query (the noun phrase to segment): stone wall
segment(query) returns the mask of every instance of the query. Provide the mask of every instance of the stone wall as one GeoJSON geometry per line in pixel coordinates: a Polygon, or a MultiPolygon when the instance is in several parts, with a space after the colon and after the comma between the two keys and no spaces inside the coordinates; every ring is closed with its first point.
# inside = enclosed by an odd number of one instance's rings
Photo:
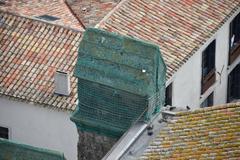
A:
{"type": "Polygon", "coordinates": [[[78,150],[78,160],[101,160],[112,147],[117,141],[118,139],[106,137],[107,136],[102,136],[95,133],[92,133],[78,130],[79,135],[78,150]]]}

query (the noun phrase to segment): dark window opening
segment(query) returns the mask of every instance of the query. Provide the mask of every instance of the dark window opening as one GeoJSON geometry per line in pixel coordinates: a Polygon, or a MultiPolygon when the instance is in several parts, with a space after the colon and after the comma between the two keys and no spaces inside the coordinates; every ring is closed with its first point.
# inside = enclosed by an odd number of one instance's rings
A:
{"type": "Polygon", "coordinates": [[[6,4],[5,0],[0,0],[0,6],[5,5],[6,4]]]}
{"type": "Polygon", "coordinates": [[[170,105],[171,107],[172,103],[172,84],[173,83],[169,84],[167,88],[166,87],[165,100],[165,105],[170,105]]]}
{"type": "Polygon", "coordinates": [[[230,48],[231,50],[239,44],[240,44],[240,14],[238,14],[233,20],[230,25],[230,48]]]}
{"type": "Polygon", "coordinates": [[[201,106],[202,108],[206,107],[213,106],[214,102],[214,97],[213,99],[214,95],[213,97],[214,94],[212,93],[203,101],[205,102],[202,102],[201,106]]]}
{"type": "Polygon", "coordinates": [[[48,15],[40,15],[42,16],[38,16],[35,18],[42,19],[48,21],[55,21],[60,19],[60,18],[48,15]]]}
{"type": "Polygon", "coordinates": [[[10,139],[9,138],[9,129],[4,127],[0,127],[0,138],[10,139]]]}
{"type": "Polygon", "coordinates": [[[229,64],[231,64],[240,54],[240,14],[238,14],[233,20],[230,24],[230,33],[229,46],[230,50],[228,51],[230,51],[229,56],[229,64]]]}
{"type": "Polygon", "coordinates": [[[210,43],[208,47],[203,51],[202,56],[202,88],[201,93],[203,94],[215,81],[215,56],[216,40],[214,40],[214,41],[210,43]]]}
{"type": "Polygon", "coordinates": [[[229,75],[228,80],[228,102],[231,102],[235,100],[239,100],[240,98],[240,65],[239,63],[229,75]]]}

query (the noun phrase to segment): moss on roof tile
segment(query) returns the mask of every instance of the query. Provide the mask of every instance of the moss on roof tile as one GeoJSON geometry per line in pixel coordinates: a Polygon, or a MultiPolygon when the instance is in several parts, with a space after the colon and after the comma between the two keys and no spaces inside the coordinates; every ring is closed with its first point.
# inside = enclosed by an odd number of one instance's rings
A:
{"type": "Polygon", "coordinates": [[[201,109],[190,112],[185,112],[177,114],[177,119],[176,123],[170,124],[164,129],[157,136],[139,159],[145,160],[148,159],[159,159],[163,160],[174,159],[207,159],[205,158],[214,159],[238,159],[240,156],[240,149],[239,151],[240,143],[240,103],[236,103],[232,104],[228,104],[201,109]]]}

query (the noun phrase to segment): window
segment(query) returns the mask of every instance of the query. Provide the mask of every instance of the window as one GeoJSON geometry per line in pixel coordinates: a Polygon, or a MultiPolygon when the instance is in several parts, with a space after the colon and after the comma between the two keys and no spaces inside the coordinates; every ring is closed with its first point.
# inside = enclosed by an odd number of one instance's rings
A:
{"type": "Polygon", "coordinates": [[[0,0],[0,6],[5,5],[6,4],[5,0],[0,0]]]}
{"type": "Polygon", "coordinates": [[[35,18],[42,19],[48,21],[55,21],[60,19],[60,18],[48,15],[40,15],[42,16],[38,16],[35,18]]]}
{"type": "Polygon", "coordinates": [[[240,98],[240,64],[238,64],[229,75],[228,80],[228,102],[231,102],[235,100],[239,100],[240,98]]]}
{"type": "Polygon", "coordinates": [[[170,105],[171,107],[172,103],[172,82],[171,85],[170,83],[166,89],[165,100],[165,105],[170,105]]]}
{"type": "Polygon", "coordinates": [[[202,56],[202,86],[201,93],[203,94],[215,81],[216,76],[215,75],[215,50],[216,42],[214,39],[214,41],[210,43],[208,47],[203,51],[202,56]]]}
{"type": "Polygon", "coordinates": [[[0,138],[3,138],[8,139],[9,137],[9,129],[4,127],[0,127],[0,138]]]}
{"type": "Polygon", "coordinates": [[[230,48],[229,53],[229,64],[231,64],[240,54],[240,28],[239,30],[240,26],[240,14],[238,14],[233,20],[230,24],[230,35],[229,44],[230,48]]]}
{"type": "Polygon", "coordinates": [[[201,105],[202,108],[206,107],[213,106],[214,101],[213,100],[213,93],[211,93],[204,101],[201,105]]]}

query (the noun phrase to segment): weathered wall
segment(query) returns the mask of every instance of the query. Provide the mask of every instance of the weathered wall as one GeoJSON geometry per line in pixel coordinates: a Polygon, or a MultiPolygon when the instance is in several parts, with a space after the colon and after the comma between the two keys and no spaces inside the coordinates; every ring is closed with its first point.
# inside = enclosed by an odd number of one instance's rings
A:
{"type": "Polygon", "coordinates": [[[10,130],[10,139],[22,143],[34,146],[58,151],[63,152],[67,160],[77,160],[77,151],[78,135],[76,127],[74,123],[70,121],[70,113],[61,111],[53,110],[39,106],[16,101],[10,100],[5,97],[0,97],[0,126],[8,127],[10,130]]]}
{"type": "MultiPolygon", "coordinates": [[[[207,40],[204,45],[200,47],[198,51],[190,58],[188,62],[183,65],[173,77],[173,78],[168,81],[167,84],[173,83],[173,106],[178,106],[180,107],[189,106],[194,109],[199,107],[204,100],[214,91],[214,105],[226,103],[227,99],[227,83],[228,75],[232,69],[234,64],[228,67],[229,33],[230,23],[237,14],[234,14],[211,38],[207,40]],[[215,38],[216,40],[216,58],[215,60],[216,64],[216,80],[215,84],[211,87],[201,96],[201,73],[202,53],[205,49],[215,38]]],[[[236,62],[236,63],[240,63],[240,57],[236,62]]],[[[239,8],[238,13],[240,12],[239,8]]]]}
{"type": "Polygon", "coordinates": [[[81,131],[79,129],[78,133],[79,133],[78,152],[78,160],[101,160],[104,156],[112,147],[117,141],[117,139],[112,138],[104,136],[103,136],[93,133],[81,131]]]}

